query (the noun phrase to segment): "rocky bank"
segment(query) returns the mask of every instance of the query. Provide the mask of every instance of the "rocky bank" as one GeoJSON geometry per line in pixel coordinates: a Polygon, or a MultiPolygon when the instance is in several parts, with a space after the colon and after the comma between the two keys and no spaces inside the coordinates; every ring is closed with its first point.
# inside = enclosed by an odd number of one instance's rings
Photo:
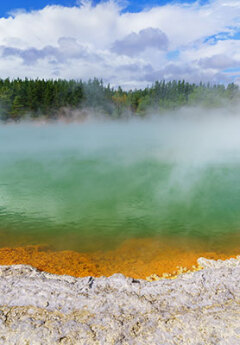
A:
{"type": "Polygon", "coordinates": [[[240,258],[223,261],[216,261],[199,258],[198,263],[205,268],[199,271],[183,274],[174,279],[162,279],[158,281],[150,282],[143,280],[136,280],[117,274],[110,277],[95,278],[91,277],[81,278],[76,278],[69,276],[59,276],[39,271],[30,266],[19,265],[13,266],[0,266],[0,345],[33,345],[37,344],[92,345],[178,345],[182,344],[203,345],[213,344],[226,345],[240,345],[240,258]]]}

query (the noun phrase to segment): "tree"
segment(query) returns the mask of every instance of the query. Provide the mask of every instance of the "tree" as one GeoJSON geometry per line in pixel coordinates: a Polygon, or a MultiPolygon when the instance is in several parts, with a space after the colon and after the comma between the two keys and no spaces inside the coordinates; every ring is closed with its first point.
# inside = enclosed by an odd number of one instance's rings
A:
{"type": "Polygon", "coordinates": [[[10,113],[12,118],[12,119],[16,120],[20,118],[23,115],[24,111],[24,106],[22,102],[21,98],[18,94],[14,99],[12,105],[10,113]]]}

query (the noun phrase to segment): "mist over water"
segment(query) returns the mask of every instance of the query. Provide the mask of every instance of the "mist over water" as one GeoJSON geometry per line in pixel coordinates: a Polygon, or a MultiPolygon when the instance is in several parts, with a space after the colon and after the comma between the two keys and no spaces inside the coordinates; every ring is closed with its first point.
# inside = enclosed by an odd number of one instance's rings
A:
{"type": "Polygon", "coordinates": [[[126,238],[169,236],[205,239],[206,244],[218,242],[223,236],[238,234],[240,227],[240,114],[224,110],[208,111],[195,108],[160,116],[153,116],[145,120],[107,121],[90,120],[84,123],[74,123],[66,124],[59,122],[41,125],[36,123],[24,123],[0,126],[0,246],[42,243],[51,244],[54,248],[83,250],[108,248],[116,245],[126,238]]]}

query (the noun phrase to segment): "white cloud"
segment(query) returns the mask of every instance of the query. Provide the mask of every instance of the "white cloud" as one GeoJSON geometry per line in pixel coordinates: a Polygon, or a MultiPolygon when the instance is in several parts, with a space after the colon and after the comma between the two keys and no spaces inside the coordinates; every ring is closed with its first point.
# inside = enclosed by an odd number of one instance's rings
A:
{"type": "Polygon", "coordinates": [[[144,86],[160,78],[173,79],[185,78],[190,81],[232,81],[237,75],[224,73],[224,68],[238,67],[240,62],[240,40],[233,39],[236,32],[240,32],[240,1],[211,0],[208,4],[202,6],[197,2],[190,5],[176,4],[155,7],[138,13],[123,13],[117,3],[110,1],[106,1],[94,7],[88,2],[74,7],[48,6],[41,10],[29,12],[16,12],[12,17],[0,19],[0,76],[4,77],[77,78],[87,79],[96,76],[116,85],[121,84],[127,87],[144,86]],[[179,51],[174,61],[169,61],[167,52],[179,51]]]}
{"type": "Polygon", "coordinates": [[[131,56],[135,56],[144,51],[148,48],[154,48],[158,50],[166,50],[168,46],[168,40],[166,34],[160,30],[156,28],[149,27],[145,29],[140,30],[138,34],[134,32],[128,35],[121,40],[116,40],[113,45],[112,51],[118,54],[126,55],[131,56]]]}
{"type": "Polygon", "coordinates": [[[199,61],[199,65],[206,69],[210,68],[215,69],[225,69],[227,68],[240,66],[240,62],[236,61],[230,57],[226,55],[222,54],[217,54],[210,57],[202,58],[199,61]]]}

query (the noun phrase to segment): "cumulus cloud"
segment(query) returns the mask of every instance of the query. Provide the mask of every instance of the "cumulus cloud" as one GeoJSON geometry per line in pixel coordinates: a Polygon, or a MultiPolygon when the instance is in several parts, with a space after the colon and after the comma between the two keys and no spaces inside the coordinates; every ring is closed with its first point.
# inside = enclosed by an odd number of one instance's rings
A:
{"type": "Polygon", "coordinates": [[[131,56],[135,56],[148,48],[154,48],[160,50],[166,50],[168,46],[168,40],[166,34],[156,28],[152,28],[150,27],[139,31],[139,33],[132,33],[128,35],[121,40],[115,41],[112,48],[112,51],[118,54],[123,54],[131,56]]]}
{"type": "Polygon", "coordinates": [[[94,61],[100,61],[101,59],[96,54],[88,53],[88,49],[79,44],[75,38],[67,37],[61,37],[58,41],[58,45],[54,46],[46,46],[41,49],[39,49],[32,47],[24,49],[14,48],[15,47],[0,46],[0,50],[2,57],[6,57],[15,56],[20,57],[25,65],[32,65],[37,64],[39,60],[47,58],[50,62],[54,62],[65,63],[69,59],[86,59],[94,61]]]}
{"type": "Polygon", "coordinates": [[[158,79],[184,79],[195,82],[204,81],[229,82],[239,79],[239,72],[228,73],[224,70],[239,66],[240,56],[240,1],[211,0],[203,5],[199,1],[189,4],[172,3],[166,5],[150,7],[137,13],[129,13],[125,11],[114,0],[106,0],[94,6],[87,1],[73,7],[55,6],[47,6],[41,10],[28,12],[16,12],[7,18],[0,18],[0,77],[63,78],[87,79],[96,76],[115,85],[121,84],[127,88],[146,86],[158,79]],[[175,51],[179,52],[173,60],[170,53],[175,51]]]}
{"type": "Polygon", "coordinates": [[[205,68],[222,69],[228,68],[231,67],[240,67],[240,61],[235,60],[228,56],[224,54],[217,54],[210,57],[202,58],[198,61],[199,65],[205,68]]]}
{"type": "Polygon", "coordinates": [[[211,82],[212,83],[225,83],[229,82],[229,78],[226,74],[219,72],[209,71],[204,69],[200,69],[192,65],[184,64],[178,64],[170,63],[161,69],[148,72],[140,76],[140,80],[144,80],[150,82],[148,83],[153,83],[154,81],[163,79],[168,80],[172,80],[177,79],[182,80],[186,80],[189,82],[193,83],[197,81],[201,81],[205,83],[211,82]]]}
{"type": "Polygon", "coordinates": [[[20,57],[23,61],[24,64],[29,65],[35,64],[37,63],[39,59],[43,59],[45,57],[51,57],[57,55],[57,51],[54,47],[48,46],[40,50],[35,48],[22,49],[11,47],[2,46],[0,48],[2,52],[2,57],[16,56],[20,57]]]}

